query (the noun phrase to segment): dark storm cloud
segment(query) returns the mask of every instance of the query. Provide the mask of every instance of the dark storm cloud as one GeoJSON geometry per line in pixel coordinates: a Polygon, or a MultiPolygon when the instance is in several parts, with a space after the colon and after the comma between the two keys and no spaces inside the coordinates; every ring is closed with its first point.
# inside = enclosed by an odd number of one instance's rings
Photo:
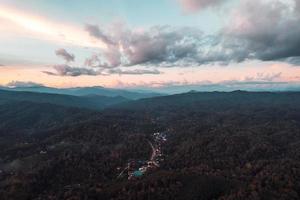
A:
{"type": "Polygon", "coordinates": [[[61,48],[62,49],[57,49],[55,52],[56,55],[61,57],[62,58],[67,62],[70,62],[75,60],[75,56],[72,54],[66,51],[65,49],[61,48]]]}
{"type": "Polygon", "coordinates": [[[294,65],[300,65],[300,56],[296,57],[292,57],[284,59],[284,61],[294,65]]]}

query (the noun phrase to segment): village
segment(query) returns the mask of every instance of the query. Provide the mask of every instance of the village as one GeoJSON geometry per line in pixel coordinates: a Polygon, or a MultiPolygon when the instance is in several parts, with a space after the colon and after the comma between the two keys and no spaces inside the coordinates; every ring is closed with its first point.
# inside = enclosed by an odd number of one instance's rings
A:
{"type": "Polygon", "coordinates": [[[161,162],[165,161],[164,160],[165,155],[163,154],[162,147],[166,142],[167,140],[166,133],[164,132],[156,132],[152,134],[153,141],[147,140],[152,150],[152,151],[151,155],[149,159],[145,161],[141,160],[134,160],[132,159],[128,161],[127,165],[123,170],[118,176],[118,178],[122,178],[127,177],[128,180],[134,180],[138,179],[151,172],[154,171],[160,167],[161,162]]]}

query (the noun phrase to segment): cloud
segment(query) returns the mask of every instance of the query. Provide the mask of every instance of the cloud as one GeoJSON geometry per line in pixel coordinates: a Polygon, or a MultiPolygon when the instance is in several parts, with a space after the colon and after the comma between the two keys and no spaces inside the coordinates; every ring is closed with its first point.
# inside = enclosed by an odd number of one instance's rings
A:
{"type": "Polygon", "coordinates": [[[92,67],[97,67],[99,65],[100,61],[99,57],[97,57],[99,56],[95,54],[90,57],[88,59],[87,57],[84,64],[87,66],[92,67]]]}
{"type": "Polygon", "coordinates": [[[283,60],[293,65],[300,65],[300,56],[296,56],[298,57],[290,57],[283,60]]]}
{"type": "MultiPolygon", "coordinates": [[[[132,66],[175,67],[197,66],[211,64],[216,64],[227,65],[231,63],[237,63],[249,60],[274,61],[287,62],[296,65],[300,65],[300,23],[300,2],[297,0],[284,1],[280,0],[269,0],[265,1],[257,0],[242,0],[234,7],[229,15],[229,21],[217,34],[211,35],[206,35],[200,30],[196,28],[186,27],[176,28],[168,26],[156,26],[145,29],[129,29],[123,23],[116,28],[105,29],[105,26],[87,25],[86,29],[92,37],[106,44],[107,48],[90,58],[88,58],[86,62],[88,66],[102,68],[117,68],[123,66],[132,66]]],[[[220,5],[226,0],[179,0],[183,5],[193,11],[200,9],[220,5]]]]}
{"type": "Polygon", "coordinates": [[[136,88],[150,89],[166,87],[176,86],[181,85],[188,84],[187,82],[175,81],[155,81],[145,82],[141,81],[132,83],[124,82],[120,81],[117,81],[116,87],[125,88],[136,88]]]}
{"type": "Polygon", "coordinates": [[[133,31],[127,34],[128,38],[123,38],[120,42],[122,46],[124,54],[128,61],[127,65],[151,64],[174,63],[182,59],[191,60],[195,60],[197,55],[197,46],[202,39],[202,33],[198,30],[190,28],[187,30],[183,28],[179,29],[174,29],[170,27],[153,27],[149,30],[144,32],[137,32],[133,31]]]}
{"type": "Polygon", "coordinates": [[[34,87],[40,87],[45,85],[42,84],[29,81],[28,82],[18,81],[12,81],[7,84],[5,85],[8,87],[14,88],[19,87],[17,88],[23,87],[21,88],[34,87]]]}
{"type": "MultiPolygon", "coordinates": [[[[278,0],[270,0],[266,1],[254,0],[243,0],[235,7],[229,17],[229,21],[217,34],[211,35],[204,35],[200,29],[188,27],[175,28],[168,26],[156,26],[145,29],[130,29],[123,25],[106,32],[96,25],[88,25],[93,28],[86,29],[93,37],[106,43],[107,48],[86,62],[91,66],[105,68],[114,68],[122,66],[136,66],[175,67],[196,66],[211,64],[218,64],[227,65],[234,62],[242,62],[248,60],[275,61],[287,62],[295,64],[300,64],[300,24],[299,2],[294,0],[294,5],[278,0]]],[[[206,1],[196,1],[201,5],[217,4],[220,1],[209,1],[210,3],[205,4],[206,1]]]]}
{"type": "Polygon", "coordinates": [[[50,75],[61,76],[72,76],[74,77],[84,75],[95,76],[100,74],[102,73],[93,69],[90,69],[82,67],[72,67],[68,65],[64,64],[61,65],[56,65],[53,67],[56,72],[43,71],[43,73],[50,75]]]}
{"type": "Polygon", "coordinates": [[[105,34],[104,31],[100,30],[101,29],[97,26],[89,24],[86,24],[85,27],[85,31],[87,31],[90,35],[91,36],[101,40],[106,44],[113,45],[115,45],[114,41],[111,40],[108,35],[105,34]]]}
{"type": "Polygon", "coordinates": [[[300,1],[298,1],[296,0],[295,3],[295,7],[296,13],[297,11],[299,15],[300,13],[300,1]]]}
{"type": "Polygon", "coordinates": [[[56,55],[62,58],[67,62],[71,62],[75,60],[75,56],[72,54],[66,51],[65,49],[61,48],[62,49],[57,49],[55,52],[56,55]]]}
{"type": "Polygon", "coordinates": [[[101,54],[97,55],[95,54],[85,60],[85,65],[90,67],[97,68],[115,68],[122,65],[121,58],[122,57],[121,54],[120,50],[116,47],[115,46],[111,46],[111,47],[107,49],[101,54]]]}
{"type": "Polygon", "coordinates": [[[282,74],[282,72],[280,72],[276,73],[268,74],[264,73],[257,73],[256,76],[247,76],[245,79],[246,82],[253,81],[264,81],[271,82],[276,80],[280,78],[281,78],[282,74]]]}
{"type": "Polygon", "coordinates": [[[149,74],[158,75],[156,74],[161,74],[161,72],[156,69],[152,70],[142,69],[126,70],[116,69],[111,69],[107,72],[110,74],[118,74],[123,75],[121,74],[128,75],[136,75],[149,74]]]}
{"type": "Polygon", "coordinates": [[[299,45],[300,46],[300,25],[299,0],[294,0],[295,6],[293,7],[289,3],[278,0],[260,1],[262,0],[244,0],[240,4],[233,12],[232,18],[228,24],[223,30],[222,36],[223,44],[223,48],[231,51],[230,58],[237,58],[241,61],[248,59],[256,59],[264,61],[270,61],[279,60],[288,62],[289,60],[296,64],[299,61],[300,53],[299,45]]]}
{"type": "Polygon", "coordinates": [[[92,76],[96,76],[101,75],[106,76],[114,74],[125,75],[135,75],[150,74],[154,75],[161,74],[161,72],[156,69],[150,70],[146,69],[142,69],[124,70],[118,68],[110,69],[93,68],[79,67],[74,67],[64,64],[60,65],[56,65],[53,67],[55,71],[56,72],[44,71],[42,72],[48,75],[59,76],[68,76],[75,77],[85,75],[92,76]]]}
{"type": "MultiPolygon", "coordinates": [[[[243,0],[233,9],[230,15],[229,22],[220,30],[218,34],[211,36],[211,42],[201,46],[197,45],[197,53],[196,60],[199,65],[206,64],[212,64],[217,63],[226,65],[232,62],[242,62],[248,60],[275,61],[287,62],[296,65],[300,65],[300,7],[300,1],[296,0],[287,1],[275,0],[269,0],[265,1],[257,0],[243,0]]],[[[214,4],[219,3],[214,1],[209,1],[214,4]]],[[[200,6],[202,1],[197,1],[200,6]]]]}
{"type": "Polygon", "coordinates": [[[185,11],[190,12],[196,12],[203,9],[210,7],[216,6],[221,4],[225,2],[227,0],[177,0],[182,6],[185,11]]]}
{"type": "MultiPolygon", "coordinates": [[[[192,63],[201,63],[206,62],[207,58],[203,58],[201,55],[201,48],[207,43],[209,43],[212,38],[203,36],[202,32],[196,28],[185,27],[181,28],[173,28],[169,26],[156,26],[146,30],[131,30],[123,26],[111,33],[110,39],[107,45],[107,49],[100,53],[96,56],[94,55],[86,61],[86,64],[100,67],[109,68],[124,66],[149,65],[159,65],[166,66],[183,63],[185,64],[192,63]]],[[[101,37],[96,36],[95,38],[99,39],[105,42],[101,34],[101,37]]],[[[102,32],[98,26],[96,30],[102,33],[102,32]]],[[[95,29],[87,29],[88,32],[95,29]]],[[[90,34],[95,35],[93,30],[90,34]]]]}

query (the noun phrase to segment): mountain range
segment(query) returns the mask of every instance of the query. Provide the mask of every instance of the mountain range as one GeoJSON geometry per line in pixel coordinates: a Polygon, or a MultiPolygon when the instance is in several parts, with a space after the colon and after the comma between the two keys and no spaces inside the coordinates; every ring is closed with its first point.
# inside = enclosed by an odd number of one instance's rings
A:
{"type": "Polygon", "coordinates": [[[148,91],[139,91],[139,92],[127,90],[115,89],[109,88],[105,88],[100,86],[90,87],[86,87],[64,88],[55,88],[43,86],[32,86],[28,87],[0,87],[0,89],[4,90],[15,91],[20,91],[44,93],[55,94],[61,94],[77,96],[97,95],[104,96],[112,97],[121,96],[128,99],[134,99],[149,98],[162,95],[164,94],[148,91]]]}
{"type": "Polygon", "coordinates": [[[99,110],[109,106],[123,102],[128,101],[125,97],[120,96],[116,96],[112,97],[96,95],[76,96],[61,94],[42,93],[38,92],[19,92],[14,91],[0,90],[0,104],[15,102],[24,102],[45,103],[69,107],[86,108],[95,110],[99,110]]]}
{"type": "Polygon", "coordinates": [[[6,200],[75,199],[113,199],[117,200],[130,199],[165,199],[192,200],[201,199],[205,200],[218,199],[228,200],[239,199],[299,199],[300,184],[300,103],[300,92],[248,92],[244,91],[224,92],[201,92],[191,91],[187,93],[132,100],[119,96],[111,97],[95,95],[76,96],[72,95],[0,90],[0,199],[6,200]],[[149,158],[153,150],[150,144],[155,142],[154,138],[156,133],[164,133],[166,140],[158,149],[161,153],[159,165],[136,179],[128,180],[131,170],[140,170],[139,165],[149,158]]]}

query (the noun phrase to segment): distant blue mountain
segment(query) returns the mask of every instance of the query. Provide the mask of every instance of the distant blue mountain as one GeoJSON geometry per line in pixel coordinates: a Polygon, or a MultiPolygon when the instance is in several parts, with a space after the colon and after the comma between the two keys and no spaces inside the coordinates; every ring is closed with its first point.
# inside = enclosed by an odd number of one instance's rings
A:
{"type": "Polygon", "coordinates": [[[20,91],[33,92],[44,93],[57,94],[61,94],[77,96],[98,95],[102,96],[113,97],[121,96],[125,98],[133,100],[145,98],[149,98],[163,95],[159,93],[149,92],[138,92],[125,90],[117,89],[106,88],[98,86],[96,87],[86,87],[64,88],[56,88],[41,86],[34,86],[32,87],[13,87],[15,88],[4,87],[0,88],[1,89],[12,91],[20,91]]]}
{"type": "Polygon", "coordinates": [[[283,91],[300,91],[300,84],[290,84],[286,82],[275,82],[253,81],[247,82],[245,81],[237,81],[233,82],[223,83],[219,83],[213,84],[215,83],[205,84],[196,84],[178,85],[168,86],[157,88],[153,88],[152,91],[155,92],[159,93],[176,94],[185,93],[190,91],[207,92],[212,92],[216,91],[225,92],[229,92],[238,90],[251,91],[255,92],[260,91],[285,92],[283,91]]]}
{"type": "Polygon", "coordinates": [[[50,104],[68,107],[87,108],[87,109],[100,110],[107,107],[124,102],[129,101],[127,98],[120,96],[116,96],[112,97],[97,95],[76,96],[61,94],[55,94],[36,92],[14,91],[0,90],[0,105],[6,105],[4,104],[15,102],[15,103],[22,102],[41,103],[46,104],[50,104]]]}

